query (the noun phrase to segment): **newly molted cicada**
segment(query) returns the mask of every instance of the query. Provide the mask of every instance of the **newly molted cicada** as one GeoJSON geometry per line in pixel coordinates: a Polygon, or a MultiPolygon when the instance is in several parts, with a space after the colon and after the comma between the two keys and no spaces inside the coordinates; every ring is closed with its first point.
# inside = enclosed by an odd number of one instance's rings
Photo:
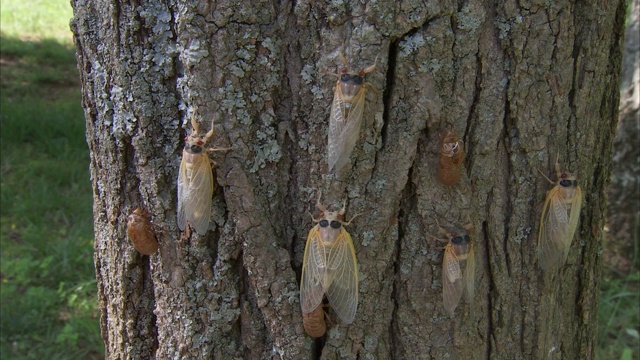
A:
{"type": "Polygon", "coordinates": [[[354,246],[350,235],[343,227],[351,223],[342,220],[345,212],[345,206],[339,211],[328,211],[326,207],[320,203],[321,192],[317,202],[317,206],[322,213],[320,219],[313,219],[317,224],[309,232],[305,248],[300,291],[302,315],[313,313],[315,318],[319,318],[318,312],[325,294],[331,306],[339,317],[344,323],[349,324],[354,321],[358,303],[358,269],[354,246]]]}
{"type": "Polygon", "coordinates": [[[464,292],[467,303],[472,303],[475,284],[475,263],[473,246],[469,234],[474,230],[470,223],[464,226],[468,234],[461,235],[454,232],[449,233],[438,224],[440,234],[445,235],[446,239],[442,239],[431,236],[435,239],[442,242],[448,242],[444,248],[444,254],[442,264],[443,302],[445,310],[452,316],[464,292]]]}
{"type": "Polygon", "coordinates": [[[550,183],[555,185],[552,189],[548,191],[544,205],[540,222],[540,228],[537,248],[540,267],[545,270],[547,270],[557,265],[561,265],[566,261],[571,243],[578,225],[582,201],[582,192],[574,174],[562,172],[561,173],[558,162],[557,158],[555,166],[558,182],[554,182],[542,174],[550,183]]]}
{"type": "Polygon", "coordinates": [[[371,72],[375,69],[376,64],[370,66],[356,73],[352,73],[348,72],[346,58],[340,53],[340,59],[344,65],[342,69],[342,74],[330,74],[338,78],[334,91],[334,97],[331,109],[328,140],[328,165],[329,171],[334,171],[339,174],[350,159],[350,156],[357,142],[360,132],[365,104],[365,96],[367,88],[373,86],[364,80],[366,74],[371,72]]]}
{"type": "Polygon", "coordinates": [[[322,337],[326,331],[325,312],[321,303],[316,309],[309,313],[303,313],[303,325],[305,330],[309,336],[317,338],[318,337],[322,337]]]}
{"type": "Polygon", "coordinates": [[[193,132],[185,138],[185,144],[178,180],[178,199],[177,222],[180,230],[184,230],[188,222],[198,234],[203,235],[207,232],[209,223],[212,204],[212,196],[214,188],[213,170],[207,152],[212,151],[226,151],[230,148],[218,149],[213,148],[205,149],[205,145],[214,133],[213,122],[211,130],[204,135],[199,133],[199,124],[192,118],[193,132]]]}
{"type": "Polygon", "coordinates": [[[460,179],[463,162],[465,157],[463,141],[459,139],[454,130],[450,128],[441,133],[439,137],[441,144],[438,173],[438,180],[443,184],[448,186],[454,184],[460,179]]]}
{"type": "Polygon", "coordinates": [[[128,217],[127,226],[127,234],[129,238],[138,252],[144,255],[151,255],[156,252],[158,248],[158,244],[156,236],[152,228],[152,225],[149,220],[149,212],[140,208],[136,208],[128,217]]]}

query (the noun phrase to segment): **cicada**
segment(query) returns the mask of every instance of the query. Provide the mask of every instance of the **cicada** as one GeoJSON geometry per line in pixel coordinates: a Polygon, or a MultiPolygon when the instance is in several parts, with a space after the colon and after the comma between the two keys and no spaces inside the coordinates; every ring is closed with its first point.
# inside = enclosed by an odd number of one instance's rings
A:
{"type": "Polygon", "coordinates": [[[314,337],[321,337],[325,334],[326,330],[325,314],[322,303],[316,309],[309,313],[303,313],[303,325],[305,330],[309,336],[314,337]]]}
{"type": "Polygon", "coordinates": [[[321,218],[312,220],[318,223],[309,232],[305,248],[300,290],[301,306],[303,315],[317,312],[325,294],[329,303],[343,323],[349,324],[354,321],[358,303],[358,269],[354,246],[350,235],[343,226],[351,224],[342,220],[345,212],[345,206],[339,211],[328,211],[326,207],[320,203],[320,195],[316,204],[321,213],[321,218]]]}
{"type": "Polygon", "coordinates": [[[137,251],[144,255],[151,255],[157,251],[158,247],[157,239],[149,219],[149,212],[140,208],[136,208],[128,217],[127,226],[127,234],[137,251]]]}
{"type": "Polygon", "coordinates": [[[212,204],[212,196],[214,189],[213,169],[207,153],[211,151],[226,151],[230,148],[217,149],[213,148],[205,149],[205,145],[214,133],[213,122],[211,130],[202,136],[199,131],[199,125],[193,118],[191,122],[193,129],[192,133],[185,137],[185,142],[178,180],[178,198],[177,221],[180,230],[184,230],[188,222],[198,234],[203,235],[207,232],[209,223],[212,204]]]}
{"type": "Polygon", "coordinates": [[[554,182],[541,173],[550,183],[556,185],[551,189],[547,193],[540,222],[540,227],[537,250],[540,267],[546,271],[554,266],[563,264],[566,261],[571,243],[578,225],[582,201],[582,192],[574,174],[562,172],[561,173],[558,162],[557,158],[555,166],[558,182],[554,182]]]}
{"type": "Polygon", "coordinates": [[[475,284],[475,262],[473,244],[469,235],[473,230],[471,224],[463,225],[468,233],[460,235],[454,232],[449,233],[438,224],[439,230],[446,238],[442,239],[431,236],[436,240],[447,243],[444,249],[444,254],[442,264],[443,302],[446,311],[452,316],[464,292],[467,303],[472,303],[475,284]]]}
{"type": "Polygon", "coordinates": [[[453,128],[449,128],[440,134],[439,138],[441,143],[441,147],[438,171],[438,180],[443,184],[449,186],[454,184],[460,179],[462,166],[465,158],[464,147],[463,141],[459,139],[453,128]]]}
{"type": "Polygon", "coordinates": [[[334,89],[334,97],[331,109],[328,140],[328,165],[329,171],[334,171],[339,174],[350,159],[350,156],[356,144],[359,137],[365,105],[365,95],[368,87],[372,87],[372,85],[364,80],[365,75],[373,71],[377,65],[375,64],[363,69],[356,73],[348,73],[347,60],[340,52],[340,59],[343,63],[342,74],[330,74],[339,78],[334,89]]]}

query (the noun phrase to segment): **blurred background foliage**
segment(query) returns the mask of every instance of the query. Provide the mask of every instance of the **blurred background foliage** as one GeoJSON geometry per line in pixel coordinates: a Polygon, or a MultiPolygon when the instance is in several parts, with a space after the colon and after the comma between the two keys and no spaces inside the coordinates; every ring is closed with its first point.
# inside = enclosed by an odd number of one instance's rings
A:
{"type": "MultiPolygon", "coordinates": [[[[0,148],[1,152],[0,207],[0,359],[99,359],[104,357],[104,345],[99,333],[99,314],[93,260],[92,190],[89,179],[89,156],[84,134],[84,123],[79,83],[72,38],[68,24],[72,14],[68,0],[0,0],[0,148]]],[[[597,359],[638,359],[640,320],[639,209],[632,204],[630,219],[624,220],[627,231],[623,236],[611,231],[605,233],[598,347],[597,359]]],[[[632,194],[625,188],[626,198],[638,198],[638,172],[632,168],[632,194]]],[[[639,149],[637,108],[635,118],[636,134],[623,143],[639,149]]],[[[615,180],[617,175],[615,168],[612,184],[620,186],[615,180]]]]}
{"type": "Polygon", "coordinates": [[[38,1],[1,0],[0,15],[0,256],[0,359],[104,359],[104,344],[100,336],[96,281],[93,266],[92,190],[89,180],[89,155],[84,133],[85,129],[78,76],[71,33],[68,24],[73,12],[67,0],[38,1]]]}

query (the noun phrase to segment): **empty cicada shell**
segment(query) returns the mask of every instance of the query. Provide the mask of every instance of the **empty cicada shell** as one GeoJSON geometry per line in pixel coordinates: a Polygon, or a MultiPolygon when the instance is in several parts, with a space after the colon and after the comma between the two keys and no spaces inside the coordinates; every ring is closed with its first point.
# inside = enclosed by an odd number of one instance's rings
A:
{"type": "Polygon", "coordinates": [[[157,239],[155,233],[152,228],[152,225],[149,220],[149,212],[140,208],[136,208],[128,217],[127,228],[127,235],[132,242],[136,250],[142,254],[147,255],[151,255],[157,251],[158,247],[157,239]]]}
{"type": "Polygon", "coordinates": [[[358,269],[354,246],[350,235],[343,227],[351,223],[343,221],[345,210],[344,204],[340,211],[328,211],[326,207],[320,203],[320,196],[316,205],[321,211],[321,218],[312,220],[318,223],[310,230],[305,247],[300,290],[302,311],[303,315],[316,312],[326,294],[329,303],[339,317],[346,325],[354,321],[358,303],[358,269]]]}
{"type": "Polygon", "coordinates": [[[363,69],[356,73],[352,72],[348,72],[346,59],[340,52],[340,58],[344,66],[342,69],[342,74],[330,74],[339,78],[334,89],[334,97],[331,109],[330,117],[328,141],[328,165],[329,171],[335,171],[337,173],[341,173],[346,164],[349,163],[350,157],[359,137],[365,105],[365,95],[368,87],[373,87],[369,83],[364,80],[365,75],[373,71],[376,66],[375,64],[363,69]]]}
{"type": "Polygon", "coordinates": [[[204,135],[200,134],[198,123],[192,118],[193,132],[186,137],[178,180],[178,198],[177,221],[180,230],[184,230],[188,222],[198,234],[203,235],[207,232],[209,223],[212,205],[212,196],[214,188],[213,170],[207,152],[212,151],[226,151],[230,148],[218,149],[213,148],[205,149],[205,145],[214,133],[212,121],[212,129],[204,135]]]}
{"type": "Polygon", "coordinates": [[[582,192],[574,174],[561,172],[558,163],[558,158],[555,165],[558,181],[554,182],[545,176],[548,181],[555,185],[547,194],[542,213],[540,223],[540,228],[537,248],[540,267],[545,270],[562,264],[566,261],[571,243],[578,225],[582,201],[582,192]]]}
{"type": "Polygon", "coordinates": [[[322,337],[326,331],[325,312],[321,303],[316,309],[309,313],[303,313],[303,325],[305,330],[309,336],[314,337],[322,337]]]}
{"type": "Polygon", "coordinates": [[[443,184],[448,186],[456,183],[460,178],[465,155],[463,141],[459,139],[454,130],[450,128],[441,133],[439,137],[441,144],[438,172],[438,180],[443,184]]]}
{"type": "MultiPolygon", "coordinates": [[[[449,233],[438,224],[439,230],[446,238],[442,239],[431,236],[436,240],[447,243],[444,248],[444,254],[442,264],[443,302],[445,310],[452,316],[464,292],[467,303],[472,303],[475,284],[475,262],[473,246],[469,234],[465,234],[461,235],[454,232],[449,233]]],[[[464,226],[468,233],[471,233],[473,229],[470,223],[464,226]]]]}

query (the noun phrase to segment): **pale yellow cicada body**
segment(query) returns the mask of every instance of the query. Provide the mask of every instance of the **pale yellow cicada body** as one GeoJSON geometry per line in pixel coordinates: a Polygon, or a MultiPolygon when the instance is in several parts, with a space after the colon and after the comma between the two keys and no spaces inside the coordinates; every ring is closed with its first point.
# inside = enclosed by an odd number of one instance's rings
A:
{"type": "Polygon", "coordinates": [[[366,74],[371,72],[375,69],[376,64],[370,66],[356,73],[348,72],[347,61],[345,57],[340,53],[340,58],[344,66],[342,69],[342,74],[330,74],[337,77],[338,79],[334,89],[334,97],[331,109],[328,140],[328,167],[330,172],[333,171],[340,173],[350,160],[350,156],[359,138],[365,105],[365,96],[368,88],[373,86],[364,80],[366,74]]]}
{"type": "MultiPolygon", "coordinates": [[[[455,310],[458,305],[464,292],[467,303],[472,304],[475,286],[475,259],[473,245],[469,234],[458,234],[454,232],[449,233],[438,224],[439,232],[447,238],[443,239],[431,236],[438,241],[445,242],[444,252],[442,266],[443,304],[446,311],[449,315],[453,315],[455,310]]],[[[473,229],[470,223],[464,226],[468,233],[472,233],[473,229]]]]}
{"type": "Polygon", "coordinates": [[[322,211],[320,219],[313,219],[317,224],[310,230],[305,247],[300,290],[300,298],[303,317],[314,312],[315,318],[319,318],[319,312],[318,307],[322,306],[323,297],[326,296],[330,305],[338,316],[347,325],[354,321],[358,303],[358,269],[354,246],[350,235],[343,227],[351,223],[342,220],[345,212],[344,206],[340,211],[328,211],[326,207],[320,203],[320,196],[316,205],[322,211]]]}
{"type": "Polygon", "coordinates": [[[543,270],[548,270],[561,265],[566,261],[571,243],[578,225],[582,201],[582,192],[574,174],[561,172],[559,167],[558,160],[556,160],[556,170],[558,181],[554,182],[544,176],[551,183],[555,185],[547,194],[540,221],[540,228],[537,247],[539,264],[543,270]]]}
{"type": "Polygon", "coordinates": [[[184,230],[188,223],[199,235],[204,235],[208,229],[213,199],[214,183],[211,161],[208,156],[208,151],[226,151],[230,148],[219,149],[211,148],[206,150],[205,145],[214,134],[213,123],[211,130],[202,136],[199,131],[199,124],[192,118],[193,132],[186,137],[177,185],[178,191],[177,222],[180,230],[184,230]]]}

